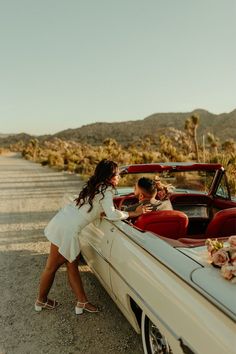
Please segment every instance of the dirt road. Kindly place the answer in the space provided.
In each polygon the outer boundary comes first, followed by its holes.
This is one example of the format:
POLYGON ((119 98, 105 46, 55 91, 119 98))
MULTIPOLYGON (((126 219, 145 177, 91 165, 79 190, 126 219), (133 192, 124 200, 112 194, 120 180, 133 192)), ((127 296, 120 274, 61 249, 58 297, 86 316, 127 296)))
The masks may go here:
POLYGON ((0 295, 0 354, 100 354, 116 353, 133 354, 142 354, 141 340, 114 304, 85 264, 80 266, 80 268, 85 288, 92 302, 99 305, 102 310, 99 314, 86 314, 76 317, 74 310, 75 299, 68 284, 65 268, 61 268, 58 272, 50 296, 61 302, 62 306, 53 311, 35 312, 33 306, 37 292, 40 274, 44 266, 49 248, 49 244, 43 234, 43 230, 50 219, 65 202, 67 196, 75 194, 81 186, 81 182, 77 176, 58 172, 22 159, 16 154, 0 156, 0 295))

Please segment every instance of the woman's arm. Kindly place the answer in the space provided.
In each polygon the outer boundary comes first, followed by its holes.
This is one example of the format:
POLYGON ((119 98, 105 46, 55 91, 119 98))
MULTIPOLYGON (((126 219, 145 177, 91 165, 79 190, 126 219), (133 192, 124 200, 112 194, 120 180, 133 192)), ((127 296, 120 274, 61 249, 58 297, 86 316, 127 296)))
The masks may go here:
POLYGON ((108 219, 114 221, 123 220, 128 218, 129 217, 129 213, 124 211, 121 211, 117 209, 115 209, 113 202, 113 194, 111 190, 106 190, 105 193, 104 198, 100 200, 100 203, 105 214, 108 219))
POLYGON ((135 211, 131 211, 127 212, 125 211, 121 211, 117 209, 115 209, 113 202, 113 195, 112 191, 108 190, 106 190, 105 194, 103 199, 100 200, 101 205, 104 212, 109 220, 115 221, 122 220, 126 219, 130 217, 131 218, 136 217, 151 210, 149 206, 147 204, 146 206, 142 205, 138 206, 135 211))

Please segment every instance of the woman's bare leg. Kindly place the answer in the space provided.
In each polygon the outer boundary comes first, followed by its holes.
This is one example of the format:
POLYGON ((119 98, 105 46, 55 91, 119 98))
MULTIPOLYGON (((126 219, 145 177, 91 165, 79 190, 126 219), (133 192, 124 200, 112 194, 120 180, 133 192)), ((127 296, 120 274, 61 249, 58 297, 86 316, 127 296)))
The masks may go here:
POLYGON ((41 302, 45 302, 47 301, 47 297, 52 285, 54 280, 55 274, 59 267, 66 262, 66 260, 58 251, 58 247, 53 244, 51 244, 50 251, 45 268, 41 276, 40 283, 38 300, 41 302))
MULTIPOLYGON (((76 260, 70 263, 68 262, 66 263, 69 281, 70 284, 72 289, 75 294, 76 297, 79 302, 84 303, 88 301, 85 293, 80 274, 78 267, 78 257, 76 260)), ((93 311, 97 310, 95 306, 89 303, 85 305, 89 310, 93 311)))

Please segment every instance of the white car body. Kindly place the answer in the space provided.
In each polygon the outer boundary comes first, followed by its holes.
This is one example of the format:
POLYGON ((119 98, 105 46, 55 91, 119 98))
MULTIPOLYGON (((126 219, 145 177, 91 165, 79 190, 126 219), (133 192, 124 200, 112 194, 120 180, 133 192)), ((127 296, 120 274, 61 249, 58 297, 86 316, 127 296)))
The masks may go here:
POLYGON ((207 262, 207 252, 205 246, 191 248, 179 247, 175 248, 158 237, 151 232, 143 232, 134 227, 127 222, 121 221, 112 222, 104 218, 89 225, 82 231, 80 241, 82 254, 88 264, 119 308, 136 331, 142 334, 145 353, 165 353, 232 354, 236 353, 236 286, 219 275, 219 271, 207 262), (158 329, 169 347, 165 349, 148 349, 145 336, 147 323, 152 324, 158 329))

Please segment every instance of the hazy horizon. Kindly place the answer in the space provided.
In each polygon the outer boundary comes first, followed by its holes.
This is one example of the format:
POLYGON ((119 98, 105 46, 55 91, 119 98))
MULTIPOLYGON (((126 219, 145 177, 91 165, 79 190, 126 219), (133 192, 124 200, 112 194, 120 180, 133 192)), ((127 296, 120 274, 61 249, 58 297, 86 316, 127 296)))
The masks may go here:
POLYGON ((143 119, 155 113, 182 112, 190 112, 196 109, 204 109, 214 114, 229 113, 236 108, 235 84, 236 80, 236 48, 235 44, 236 30, 235 18, 236 12, 236 2, 232 0, 200 0, 196 2, 164 0, 122 0, 118 2, 114 0, 87 1, 75 0, 68 2, 64 0, 20 0, 0 1, 0 38, 1 48, 0 71, 1 78, 0 89, 0 133, 13 134, 23 132, 33 135, 54 134, 62 130, 78 128, 84 125, 99 122, 119 122, 143 119))
MULTIPOLYGON (((20 131, 15 133, 4 133, 0 131, 0 136, 3 135, 8 135, 6 136, 13 135, 24 133, 30 135, 36 136, 49 135, 53 135, 65 130, 70 129, 77 129, 82 127, 83 126, 99 123, 111 123, 109 124, 115 123, 119 123, 131 121, 133 120, 123 120, 121 121, 117 121, 113 122, 109 121, 99 121, 89 122, 87 125, 86 123, 80 126, 72 127, 68 127, 68 128, 56 131, 42 133, 42 134, 33 134, 24 131, 20 131)), ((198 110, 202 110, 207 111, 211 114, 218 115, 225 114, 229 114, 235 110, 236 110, 236 106, 232 111, 228 112, 220 112, 219 114, 211 112, 205 109, 201 108, 197 108, 191 111, 187 112, 156 112, 149 115, 145 117, 138 119, 134 119, 134 121, 137 120, 143 120, 154 114, 160 114, 177 113, 175 114, 182 113, 190 113, 198 110)))

